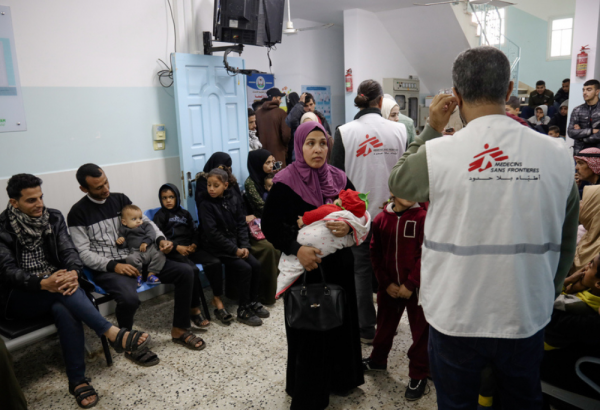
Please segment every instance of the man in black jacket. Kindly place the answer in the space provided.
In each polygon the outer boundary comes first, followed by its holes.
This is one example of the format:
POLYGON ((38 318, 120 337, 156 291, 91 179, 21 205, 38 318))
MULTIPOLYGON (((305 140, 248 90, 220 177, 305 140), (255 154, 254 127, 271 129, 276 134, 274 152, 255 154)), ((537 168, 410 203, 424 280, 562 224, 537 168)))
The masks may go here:
POLYGON ((571 79, 567 78, 563 80, 561 89, 559 89, 555 95, 554 99, 554 103, 557 107, 565 101, 569 99, 570 84, 570 80, 571 79))
MULTIPOLYGON (((84 266, 70 237, 62 214, 57 210, 45 208, 41 188, 42 180, 30 174, 18 174, 9 179, 7 186, 10 203, 5 211, 0 214, 0 310, 6 319, 29 319, 43 316, 49 313, 53 315, 60 339, 71 394, 75 395, 79 404, 85 406, 98 401, 97 394, 85 377, 83 321, 100 336, 105 335, 111 342, 116 340, 119 329, 111 325, 95 308, 83 290, 79 288, 79 283, 92 285, 80 278, 84 266)), ((144 334, 138 339, 138 344, 144 343, 149 335, 144 334)))
POLYGON ((592 79, 584 83, 583 90, 583 95, 585 103, 575 108, 571 114, 568 130, 568 136, 574 140, 574 154, 577 155, 581 150, 594 147, 600 148, 600 107, 599 103, 600 83, 598 80, 592 79))

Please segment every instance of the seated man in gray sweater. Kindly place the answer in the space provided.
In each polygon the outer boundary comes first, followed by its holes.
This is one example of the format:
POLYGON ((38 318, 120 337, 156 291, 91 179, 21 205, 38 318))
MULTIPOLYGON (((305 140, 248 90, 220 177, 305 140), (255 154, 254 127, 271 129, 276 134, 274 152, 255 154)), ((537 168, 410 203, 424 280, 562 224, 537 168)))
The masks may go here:
MULTIPOLYGON (((119 230, 120 237, 116 240, 119 248, 129 248, 130 253, 125 262, 133 266, 141 273, 145 264, 148 268, 147 282, 153 284, 160 284, 160 279, 155 275, 162 270, 165 264, 166 258, 164 254, 153 244, 156 239, 156 234, 150 223, 143 220, 143 214, 140 208, 135 205, 127 205, 121 210, 122 224, 119 230)), ((140 287, 142 283, 142 275, 137 275, 137 286, 140 287)))
MULTIPOLYGON (((128 250, 117 246, 122 217, 121 210, 132 202, 124 193, 111 193, 108 178, 100 167, 94 164, 85 164, 78 169, 76 176, 81 189, 86 195, 71 208, 67 220, 73 241, 78 250, 83 264, 91 271, 95 283, 113 297, 117 304, 115 312, 119 326, 129 329, 133 326, 135 314, 140 304, 137 292, 137 278, 140 274, 139 270, 127 262, 128 250)), ((203 322, 200 312, 200 297, 201 287, 199 278, 188 264, 167 260, 160 272, 154 272, 161 282, 175 285, 173 321, 171 331, 172 341, 194 350, 202 350, 207 346, 202 339, 191 332, 191 322, 197 326, 203 322)), ((145 222, 149 223, 156 235, 155 246, 165 254, 173 251, 173 245, 151 221, 143 216, 145 222)), ((136 362, 144 367, 144 358, 140 357, 136 362)))

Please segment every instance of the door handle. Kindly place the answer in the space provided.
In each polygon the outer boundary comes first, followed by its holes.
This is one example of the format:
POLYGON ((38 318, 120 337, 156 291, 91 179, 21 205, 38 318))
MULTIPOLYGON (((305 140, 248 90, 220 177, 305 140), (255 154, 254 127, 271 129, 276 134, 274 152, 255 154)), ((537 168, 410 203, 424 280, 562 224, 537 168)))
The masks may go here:
POLYGON ((187 199, 186 195, 185 182, 184 175, 184 171, 181 171, 181 178, 182 188, 184 196, 184 199, 187 199))
POLYGON ((193 195, 193 187, 192 183, 193 181, 191 177, 191 172, 188 171, 187 173, 188 183, 188 194, 190 197, 190 199, 193 195))

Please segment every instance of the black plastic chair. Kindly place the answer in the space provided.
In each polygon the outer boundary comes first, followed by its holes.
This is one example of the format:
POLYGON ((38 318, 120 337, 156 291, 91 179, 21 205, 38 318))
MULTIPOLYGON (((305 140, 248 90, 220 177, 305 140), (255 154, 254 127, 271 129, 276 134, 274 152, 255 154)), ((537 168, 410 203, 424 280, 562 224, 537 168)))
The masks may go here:
MULTIPOLYGON (((48 315, 33 319, 27 320, 10 320, 6 319, 0 315, 0 334, 8 339, 7 344, 8 349, 11 350, 15 348, 14 345, 23 346, 33 343, 57 332, 52 316, 48 315)), ((113 362, 109 347, 107 338, 103 335, 100 337, 107 366, 111 366, 113 362)), ((86 294, 96 309, 98 309, 98 305, 93 295, 89 292, 84 290, 86 294)))

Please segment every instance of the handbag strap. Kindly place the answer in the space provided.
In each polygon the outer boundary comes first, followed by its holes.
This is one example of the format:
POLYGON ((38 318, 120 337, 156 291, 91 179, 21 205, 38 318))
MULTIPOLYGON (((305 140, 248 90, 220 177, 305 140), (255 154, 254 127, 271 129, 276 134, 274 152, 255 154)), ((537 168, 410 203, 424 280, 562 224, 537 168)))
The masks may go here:
MULTIPOLYGON (((326 295, 329 295, 330 291, 325 280, 324 272, 321 265, 319 263, 318 265, 318 269, 319 269, 322 281, 322 285, 323 285, 325 292, 326 295)), ((308 272, 305 268, 305 270, 303 275, 301 295, 302 293, 303 295, 306 291, 306 280, 308 272)))

